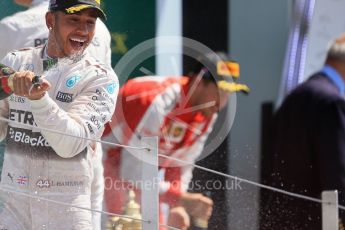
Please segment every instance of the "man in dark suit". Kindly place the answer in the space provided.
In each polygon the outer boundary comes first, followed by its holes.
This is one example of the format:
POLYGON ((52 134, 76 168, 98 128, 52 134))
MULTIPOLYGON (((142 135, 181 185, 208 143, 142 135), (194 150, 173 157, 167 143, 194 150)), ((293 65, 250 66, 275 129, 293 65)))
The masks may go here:
MULTIPOLYGON (((345 206, 345 102, 344 98, 345 84, 345 34, 335 40, 329 49, 324 67, 288 95, 274 117, 273 134, 273 149, 274 159, 272 177, 272 186, 292 192, 320 199, 321 192, 325 190, 338 190, 340 204, 345 206)), ((321 204, 272 192, 270 192, 270 198, 262 210, 261 229, 311 229, 316 230, 322 228, 321 217, 321 204)), ((344 221, 345 215, 340 212, 340 220, 344 221)))

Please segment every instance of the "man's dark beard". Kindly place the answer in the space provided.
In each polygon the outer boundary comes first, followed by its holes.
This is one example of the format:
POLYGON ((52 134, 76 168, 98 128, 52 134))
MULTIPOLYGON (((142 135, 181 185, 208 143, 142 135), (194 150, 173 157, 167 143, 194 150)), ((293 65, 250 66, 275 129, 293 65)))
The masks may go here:
POLYGON ((59 31, 59 27, 57 26, 55 26, 55 30, 54 30, 52 35, 53 41, 49 40, 49 42, 53 42, 56 49, 58 49, 63 55, 62 59, 63 58, 66 58, 72 61, 72 63, 75 63, 81 60, 84 56, 85 55, 84 52, 86 48, 89 44, 89 42, 86 47, 78 51, 77 52, 70 55, 66 54, 58 41, 57 36, 58 38, 59 31))

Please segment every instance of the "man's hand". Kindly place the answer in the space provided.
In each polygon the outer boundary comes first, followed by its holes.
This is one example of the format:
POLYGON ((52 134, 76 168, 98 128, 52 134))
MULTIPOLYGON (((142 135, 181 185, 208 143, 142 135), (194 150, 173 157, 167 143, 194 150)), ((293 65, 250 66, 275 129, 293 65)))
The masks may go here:
POLYGON ((19 95, 17 96, 22 96, 26 97, 31 100, 37 100, 43 97, 45 93, 45 92, 49 90, 51 86, 49 82, 43 78, 39 86, 36 86, 32 87, 32 80, 35 76, 33 72, 29 71, 20 71, 15 73, 13 80, 13 88, 14 94, 19 95))
POLYGON ((190 226, 190 218, 184 207, 179 206, 171 209, 170 210, 168 218, 168 226, 177 228, 183 230, 187 230, 190 226))
POLYGON ((180 201, 181 205, 185 208, 188 214, 194 218, 199 218, 204 220, 208 220, 211 217, 213 208, 212 209, 213 203, 213 201, 209 198, 205 196, 200 193, 187 193, 189 192, 185 193, 181 196, 180 201))

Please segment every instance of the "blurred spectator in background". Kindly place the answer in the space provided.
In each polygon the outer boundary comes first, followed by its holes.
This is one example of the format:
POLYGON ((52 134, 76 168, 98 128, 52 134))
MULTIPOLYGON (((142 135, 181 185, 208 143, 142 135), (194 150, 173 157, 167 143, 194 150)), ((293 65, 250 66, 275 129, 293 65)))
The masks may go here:
MULTIPOLYGON (((341 35, 330 45, 324 67, 299 86, 288 95, 275 115, 273 133, 273 146, 274 162, 272 174, 272 186, 292 192, 316 198, 319 198, 323 190, 339 190, 339 203, 345 206, 345 102, 344 98, 345 84, 345 35, 341 35)), ((276 193, 271 192, 269 200, 262 212, 261 229, 279 230, 286 229, 311 229, 316 230, 322 228, 321 219, 321 204, 276 193)), ((344 222, 344 213, 340 212, 341 221, 344 222)))
MULTIPOLYGON (((210 53, 202 55, 189 77, 162 77, 152 76, 142 77, 130 80, 120 89, 116 110, 109 129, 104 132, 103 140, 134 146, 141 146, 140 136, 159 136, 159 153, 189 162, 195 162, 202 152, 206 139, 211 131, 219 111, 226 106, 230 95, 235 92, 240 91, 247 93, 249 90, 247 86, 232 81, 239 77, 239 65, 231 61, 225 53, 210 53)), ((168 219, 168 225, 182 229, 187 229, 192 223, 190 216, 194 222, 198 219, 207 222, 211 215, 213 203, 211 199, 199 193, 188 193, 187 188, 192 176, 193 166, 182 164, 173 160, 160 157, 159 162, 159 169, 161 177, 160 188, 160 202, 170 204, 170 215, 168 219)), ((141 172, 135 157, 125 149, 104 146, 106 155, 105 164, 105 196, 107 211, 115 213, 122 213, 128 191, 121 185, 122 181, 140 181, 141 172)))
MULTIPOLYGON (((48 30, 46 24, 45 17, 49 4, 49 0, 14 0, 14 3, 28 8, 27 10, 13 14, 13 15, 3 18, 0 22, 0 61, 9 51, 18 50, 27 47, 35 47, 46 44, 48 37, 48 30)), ((102 21, 103 20, 97 19, 96 26, 96 31, 93 39, 87 50, 91 56, 102 63, 111 67, 111 39, 110 32, 102 21)), ((102 210, 103 194, 104 188, 103 171, 103 167, 101 163, 94 165, 95 180, 93 182, 93 200, 92 207, 93 209, 102 210)), ((94 222, 99 224, 94 225, 94 229, 100 229, 100 213, 93 213, 94 222)), ((0 171, 2 167, 4 146, 5 146, 5 142, 0 142, 0 171)), ((101 162, 102 154, 100 144, 98 144, 98 159, 94 162, 101 162)))

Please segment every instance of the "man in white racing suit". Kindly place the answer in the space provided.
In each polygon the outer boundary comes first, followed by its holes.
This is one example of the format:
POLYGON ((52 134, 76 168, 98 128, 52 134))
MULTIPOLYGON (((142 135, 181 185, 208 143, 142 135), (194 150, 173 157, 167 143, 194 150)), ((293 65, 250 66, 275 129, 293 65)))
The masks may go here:
MULTIPOLYGON (((26 10, 7 17, 0 21, 0 61, 9 51, 17 50, 26 47, 36 47, 45 44, 48 38, 48 30, 45 23, 45 14, 49 5, 49 0, 14 0, 16 4, 30 8, 26 10)), ((91 56, 97 59, 102 63, 111 66, 111 38, 110 33, 104 23, 98 18, 97 22, 95 35, 87 49, 91 56)), ((98 210, 102 210, 104 187, 102 156, 102 149, 100 143, 97 146, 97 158, 95 158, 95 162, 100 164, 94 165, 95 173, 94 179, 92 185, 92 209, 98 210)), ((93 211, 93 229, 96 230, 101 228, 101 214, 93 211)), ((0 154, 4 154, 3 153, 0 149, 0 154)))
POLYGON ((87 139, 98 139, 103 131, 103 126, 110 118, 114 110, 118 86, 118 81, 112 69, 105 65, 104 66, 89 56, 80 54, 89 45, 95 30, 96 17, 104 17, 104 13, 100 10, 98 1, 67 1, 57 0, 50 3, 50 10, 47 14, 46 21, 50 31, 47 46, 27 49, 10 53, 3 59, 2 63, 20 71, 15 75, 14 84, 14 94, 5 100, 0 101, 0 111, 1 117, 11 120, 9 124, 1 121, 0 140, 6 137, 7 143, 1 181, 1 189, 9 192, 1 193, 2 197, 5 201, 5 206, 0 212, 0 227, 12 229, 91 229, 91 212, 73 207, 46 201, 45 198, 84 208, 91 208, 91 184, 93 176, 95 142, 87 139), (45 76, 40 87, 31 88, 31 81, 33 74, 45 76), (29 195, 37 196, 42 199, 29 198, 21 195, 16 192, 24 192, 29 195), (76 136, 81 138, 70 137, 65 134, 76 136), (66 58, 74 55, 75 59, 66 58), (57 65, 50 66, 57 61, 57 65))

